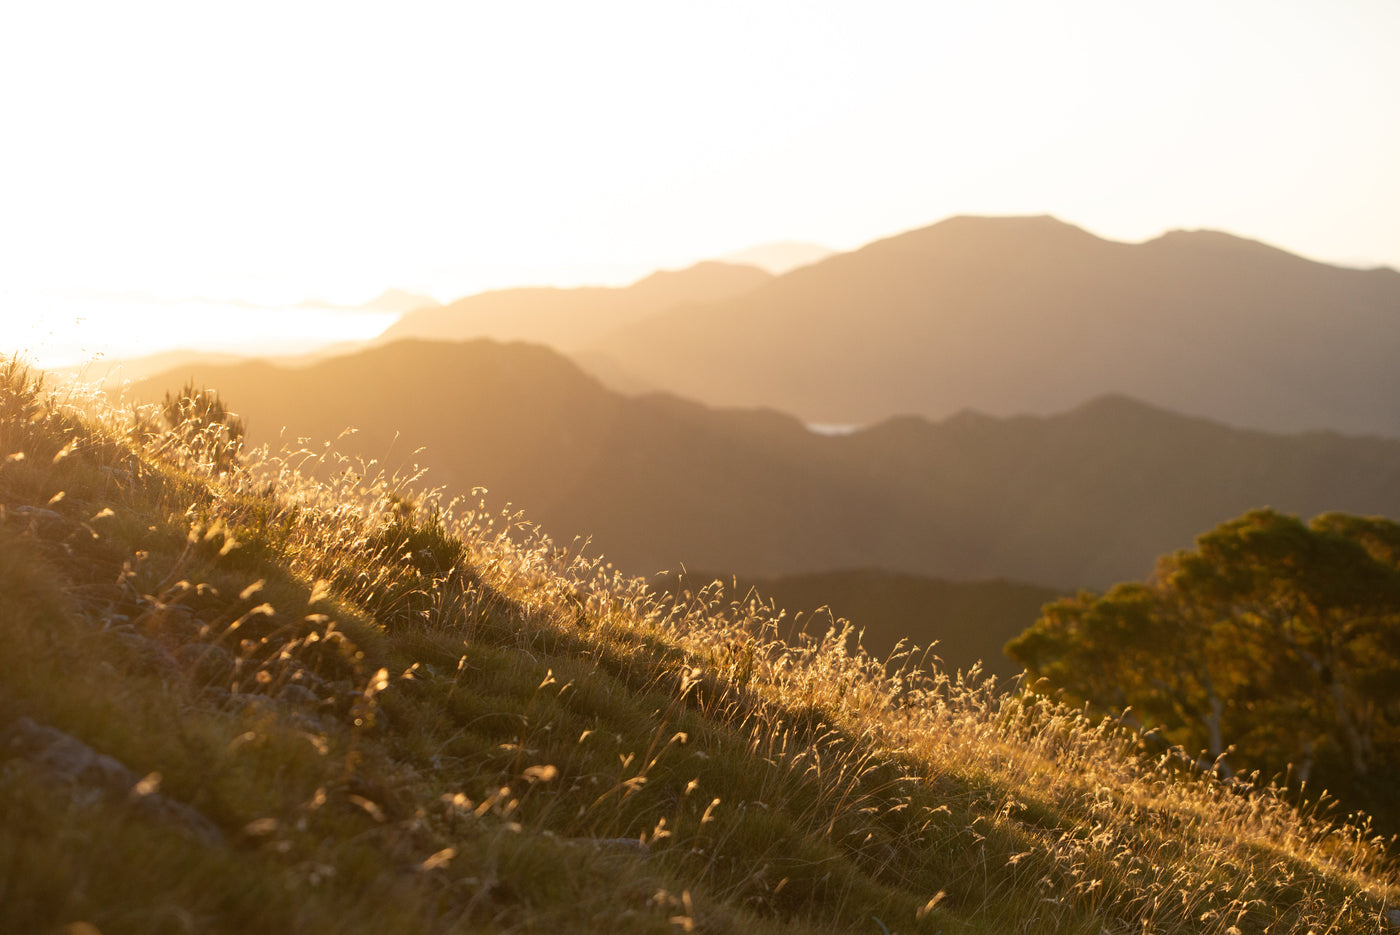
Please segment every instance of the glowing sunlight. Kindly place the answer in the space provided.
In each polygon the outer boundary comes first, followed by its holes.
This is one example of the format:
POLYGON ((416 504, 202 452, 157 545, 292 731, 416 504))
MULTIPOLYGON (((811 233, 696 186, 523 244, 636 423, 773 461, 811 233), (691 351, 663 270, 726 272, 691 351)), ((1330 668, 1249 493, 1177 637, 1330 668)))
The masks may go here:
POLYGON ((45 358, 176 346, 364 338, 372 319, 239 316, 201 323, 201 305, 94 303, 79 311, 60 292, 71 288, 246 301, 286 308, 312 296, 354 306, 393 286, 448 300, 487 288, 532 284, 620 283, 775 240, 801 241, 843 250, 955 214, 1051 214, 1110 238, 1141 240, 1175 227, 1224 229, 1330 262, 1400 266, 1400 126, 1389 116, 1400 111, 1400 7, 1377 0, 1332 5, 1187 2, 1169 11, 1083 0, 1053 6, 1005 0, 976 6, 917 3, 717 3, 695 8, 651 3, 404 4, 389 12, 332 3, 249 3, 229 12, 171 2, 15 4, 0 14, 0 124, 8 141, 0 161, 0 290, 8 350, 29 347, 45 358))

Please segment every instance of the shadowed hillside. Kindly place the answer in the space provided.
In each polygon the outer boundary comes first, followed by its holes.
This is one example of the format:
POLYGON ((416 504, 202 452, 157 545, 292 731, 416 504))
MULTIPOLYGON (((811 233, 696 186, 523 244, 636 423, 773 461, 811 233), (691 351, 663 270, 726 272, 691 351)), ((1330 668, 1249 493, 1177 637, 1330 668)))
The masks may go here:
POLYGON ((1286 436, 1249 432, 1175 415, 1119 397, 1106 398, 1057 416, 998 419, 966 414, 936 424, 908 416, 839 438, 816 435, 791 418, 771 411, 715 410, 662 394, 634 399, 611 393, 559 355, 539 346, 404 342, 290 371, 262 364, 183 370, 138 386, 138 395, 154 401, 189 378, 217 389, 247 421, 254 441, 286 436, 333 439, 350 425, 360 431, 341 443, 347 450, 393 467, 417 463, 431 467, 428 481, 460 495, 485 486, 492 504, 514 503, 563 543, 582 535, 619 567, 640 574, 685 567, 755 576, 869 567, 956 579, 1007 578, 1059 587, 1102 586, 1148 573, 1156 556, 1190 544, 1196 532, 1263 504, 1308 516, 1327 511, 1400 516, 1400 441, 1317 434, 1286 436))
POLYGON ((1122 393, 1162 407, 1239 426, 1281 431, 1316 429, 1400 435, 1400 273, 1386 269, 1363 271, 1326 266, 1264 245, 1215 232, 1175 232, 1143 244, 1112 243, 1051 218, 958 217, 793 271, 760 288, 702 308, 675 309, 620 329, 592 349, 644 383, 715 405, 770 406, 816 423, 866 424, 905 412, 940 419, 967 408, 998 415, 1059 412, 1105 393, 1122 393))

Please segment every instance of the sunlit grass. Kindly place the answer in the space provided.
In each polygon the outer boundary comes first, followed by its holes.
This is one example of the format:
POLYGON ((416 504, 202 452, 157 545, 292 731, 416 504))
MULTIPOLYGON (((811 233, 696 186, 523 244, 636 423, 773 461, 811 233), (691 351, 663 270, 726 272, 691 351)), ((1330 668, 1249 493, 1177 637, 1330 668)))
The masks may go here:
POLYGON ((849 650, 842 630, 779 641, 780 612, 758 600, 729 601, 718 587, 680 596, 657 594, 599 562, 558 548, 519 516, 442 498, 414 477, 388 477, 317 442, 277 453, 188 444, 209 426, 167 427, 155 413, 110 406, 76 388, 50 389, 14 361, 0 368, 0 736, 0 929, 42 932, 83 920, 103 931, 1085 932, 1378 932, 1397 898, 1392 855, 1365 825, 1296 811, 1272 785, 1218 782, 1179 753, 1150 752, 1133 733, 1029 693, 1007 692, 927 667, 913 650, 879 661, 849 650), (65 775, 17 739, 18 718, 60 730, 119 762, 142 787, 115 789, 65 775), (132 804, 144 795, 191 807, 213 824, 223 843, 204 841, 184 822, 132 804))

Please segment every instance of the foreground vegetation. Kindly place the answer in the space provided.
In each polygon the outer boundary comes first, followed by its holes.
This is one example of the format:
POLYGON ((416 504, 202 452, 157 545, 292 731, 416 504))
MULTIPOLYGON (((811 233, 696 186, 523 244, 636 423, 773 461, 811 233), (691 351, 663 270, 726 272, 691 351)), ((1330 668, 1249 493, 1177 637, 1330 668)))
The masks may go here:
POLYGON ((735 605, 713 591, 677 601, 556 548, 513 518, 436 500, 366 466, 337 463, 326 446, 276 454, 239 452, 240 426, 191 388, 165 425, 158 412, 123 413, 53 390, 11 361, 0 372, 0 931, 48 932, 81 922, 102 932, 927 932, 1376 932, 1392 925, 1394 859, 1365 827, 1297 813, 1276 789, 1201 775, 1184 755, 1148 751, 1133 733, 1030 694, 998 692, 924 668, 912 654, 879 661, 849 651, 841 631, 786 644, 773 640, 780 615, 757 600, 735 605))
POLYGON ((1205 753, 1214 768, 1227 774, 1240 767, 1288 774, 1291 784, 1332 790, 1346 807, 1365 810, 1388 832, 1400 829, 1400 552, 1400 524, 1381 517, 1322 514, 1310 522, 1262 508, 1225 523, 1198 538, 1196 548, 1163 557, 1151 582, 1121 584, 1102 595, 1087 591, 1046 605, 1038 622, 1006 647, 1043 690, 1052 690, 1158 732, 1167 741, 1205 753))

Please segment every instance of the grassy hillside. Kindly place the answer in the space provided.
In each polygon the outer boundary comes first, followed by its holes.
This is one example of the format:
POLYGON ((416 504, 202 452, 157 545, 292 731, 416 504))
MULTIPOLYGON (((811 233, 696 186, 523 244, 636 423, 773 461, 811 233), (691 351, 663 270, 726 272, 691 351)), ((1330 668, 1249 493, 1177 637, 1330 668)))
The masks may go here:
POLYGON ((564 358, 544 347, 483 341, 459 343, 409 341, 294 369, 257 364, 186 368, 134 387, 139 399, 158 400, 190 378, 217 389, 246 418, 254 441, 279 443, 279 437, 335 438, 351 425, 358 431, 341 442, 351 454, 393 465, 430 467, 430 481, 460 495, 485 486, 493 504, 515 503, 563 542, 581 536, 628 573, 646 575, 683 566, 727 575, 770 576, 872 566, 913 574, 968 580, 1000 577, 1066 588, 1102 587, 1149 574, 1157 556, 1190 545, 1197 533, 1260 505, 1309 516, 1329 510, 1400 517, 1400 440, 1248 432, 1155 409, 1122 397, 1102 399, 1056 416, 997 419, 966 414, 938 423, 902 417, 839 438, 816 435, 789 416, 762 410, 717 410, 662 394, 634 399, 609 392, 564 358))
POLYGON ((639 583, 557 554, 544 539, 515 545, 503 520, 413 492, 406 483, 338 464, 320 443, 284 455, 228 457, 229 432, 205 425, 198 437, 42 388, 19 367, 0 369, 0 913, 3 932, 196 932, 858 932, 877 933, 1377 932, 1398 898, 1391 859, 1365 829, 1297 815, 1268 789, 1221 785, 1169 756, 1145 755, 1131 736, 1035 698, 994 697, 932 671, 887 671, 835 641, 785 645, 770 640, 771 614, 686 601, 667 610, 639 583))
POLYGON ((743 600, 751 595, 788 611, 791 632, 803 631, 819 635, 842 620, 856 622, 861 644, 871 655, 883 658, 893 652, 901 642, 932 650, 941 668, 949 672, 969 671, 976 665, 984 675, 995 675, 1004 687, 1023 670, 1002 651, 1005 644, 1035 623, 1044 604, 1063 596, 1064 592, 1029 584, 1000 580, 960 582, 874 569, 849 569, 761 578, 715 576, 698 572, 660 576, 651 581, 658 590, 679 593, 717 586, 731 599, 743 600))

